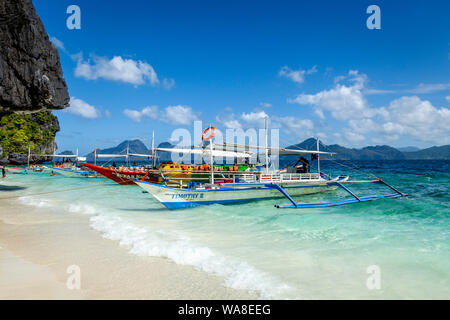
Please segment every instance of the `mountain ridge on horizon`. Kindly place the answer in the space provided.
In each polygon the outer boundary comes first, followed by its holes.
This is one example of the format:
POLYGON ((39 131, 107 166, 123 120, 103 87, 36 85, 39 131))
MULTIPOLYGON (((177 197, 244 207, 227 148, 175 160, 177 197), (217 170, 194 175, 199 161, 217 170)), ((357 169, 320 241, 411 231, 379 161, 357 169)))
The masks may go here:
MULTIPOLYGON (((412 151, 401 151, 402 148, 397 148, 386 145, 367 146, 359 148, 350 148, 336 144, 327 145, 319 140, 321 151, 336 152, 332 159, 341 160, 399 160, 428 159, 450 159, 450 145, 434 146, 428 148, 420 149, 416 147, 406 147, 406 149, 412 151)), ((126 140, 113 147, 102 149, 97 149, 97 154, 125 154, 128 145, 130 153, 151 154, 151 149, 147 147, 140 139, 126 140)), ((288 146, 285 148, 298 149, 314 150, 316 145, 316 138, 308 138, 302 142, 288 146)), ((157 147, 169 148, 174 146, 170 143, 166 142, 162 142, 157 147)), ((93 161, 93 152, 86 155, 88 161, 93 161)), ((131 161, 140 159, 136 157, 130 157, 131 161)), ((322 159, 326 159, 330 156, 322 156, 322 159)), ((282 156, 286 158, 291 156, 282 156)))

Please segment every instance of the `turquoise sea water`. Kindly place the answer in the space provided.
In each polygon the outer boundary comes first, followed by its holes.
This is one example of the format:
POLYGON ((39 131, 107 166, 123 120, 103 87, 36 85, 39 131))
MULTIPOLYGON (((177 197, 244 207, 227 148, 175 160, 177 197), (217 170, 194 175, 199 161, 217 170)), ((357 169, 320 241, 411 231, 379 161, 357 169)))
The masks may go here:
MULTIPOLYGON (((406 198, 388 199, 339 207, 315 209, 276 209, 273 204, 288 203, 285 199, 272 199, 237 205, 214 205, 176 211, 167 210, 137 186, 119 186, 106 179, 67 178, 40 174, 32 175, 8 175, 7 184, 27 188, 19 191, 0 191, 0 197, 20 192, 23 196, 15 201, 61 214, 72 212, 89 216, 91 227, 98 231, 99 235, 117 242, 136 255, 165 257, 179 264, 190 265, 197 269, 223 277, 223 285, 234 288, 254 291, 263 298, 298 299, 365 299, 450 298, 450 161, 368 161, 355 163, 362 169, 382 178, 410 196, 406 198), (369 289, 366 284, 371 266, 376 266, 380 272, 380 289, 369 289), (36 193, 71 188, 82 188, 68 192, 32 195, 36 193)), ((348 174, 354 179, 368 178, 360 173, 323 161, 322 170, 333 175, 348 174)), ((331 200, 348 196, 340 190, 298 198, 302 202, 331 200)), ((350 187, 360 195, 390 193, 389 189, 372 184, 350 187)))

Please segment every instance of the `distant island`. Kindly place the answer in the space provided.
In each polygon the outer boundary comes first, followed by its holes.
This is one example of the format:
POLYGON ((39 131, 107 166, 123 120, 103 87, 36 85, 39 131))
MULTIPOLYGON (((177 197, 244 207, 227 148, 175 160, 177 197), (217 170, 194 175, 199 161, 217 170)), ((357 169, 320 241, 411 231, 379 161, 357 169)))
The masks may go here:
MULTIPOLYGON (((337 153, 331 157, 337 160, 409 160, 420 159, 424 160, 437 159, 450 159, 450 145, 436 146, 424 149, 420 149, 416 147, 396 148, 390 146, 384 145, 369 146, 361 148, 348 148, 337 144, 327 145, 320 141, 320 150, 337 153)), ((128 146, 130 153, 148 154, 151 155, 151 149, 147 148, 141 140, 137 139, 133 140, 126 140, 114 147, 103 149, 97 149, 97 154, 125 154, 128 146)), ((315 150, 316 142, 315 138, 309 138, 300 143, 285 147, 292 149, 298 149, 315 150)), ((170 160, 170 154, 160 154, 160 161, 166 161, 170 160)), ((164 142, 158 145, 158 147, 168 148, 173 147, 172 143, 164 142)), ((88 162, 94 162, 94 154, 90 153, 86 155, 88 162)), ((130 157, 129 161, 141 161, 145 159, 134 157, 130 157)), ((321 159, 326 159, 330 156, 322 156, 321 159)), ((112 160, 103 157, 102 160, 112 160)))
MULTIPOLYGON (((357 149, 344 147, 337 144, 330 145, 326 145, 320 142, 320 150, 337 153, 331 157, 337 160, 401 160, 406 159, 410 160, 421 159, 450 159, 450 145, 436 146, 424 149, 420 149, 415 147, 399 148, 398 149, 387 145, 383 145, 369 146, 357 149)), ((306 149, 311 150, 315 149, 316 143, 316 139, 310 138, 300 143, 290 146, 286 148, 299 149, 306 149)), ((322 159, 329 158, 322 155, 322 159)))

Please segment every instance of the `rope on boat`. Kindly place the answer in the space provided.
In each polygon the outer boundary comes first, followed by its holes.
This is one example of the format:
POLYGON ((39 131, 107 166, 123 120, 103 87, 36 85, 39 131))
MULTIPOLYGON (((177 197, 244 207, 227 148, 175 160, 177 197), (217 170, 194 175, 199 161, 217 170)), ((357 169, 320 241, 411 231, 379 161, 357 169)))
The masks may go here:
POLYGON ((344 167, 346 167, 352 170, 354 170, 362 173, 377 180, 382 181, 382 179, 374 175, 369 173, 362 170, 350 161, 349 161, 354 167, 349 166, 332 159, 327 159, 325 160, 331 161, 335 163, 344 167))
MULTIPOLYGON (((350 162, 353 167, 346 165, 330 158, 328 159, 324 159, 321 161, 330 161, 335 163, 339 165, 362 173, 366 175, 379 181, 382 181, 382 179, 374 175, 364 171, 359 168, 359 167, 349 160, 345 160, 349 162, 350 162)), ((324 146, 326 150, 330 152, 330 151, 328 148, 328 146, 324 146)), ((294 147, 298 149, 302 150, 297 146, 294 147)))
POLYGON ((119 185, 116 183, 109 183, 107 184, 95 185, 80 187, 71 188, 67 189, 50 191, 37 193, 31 194, 19 195, 4 197, 0 197, 0 200, 4 200, 15 199, 23 197, 29 197, 33 196, 49 194, 65 192, 77 190, 86 189, 96 187, 114 185, 119 185))

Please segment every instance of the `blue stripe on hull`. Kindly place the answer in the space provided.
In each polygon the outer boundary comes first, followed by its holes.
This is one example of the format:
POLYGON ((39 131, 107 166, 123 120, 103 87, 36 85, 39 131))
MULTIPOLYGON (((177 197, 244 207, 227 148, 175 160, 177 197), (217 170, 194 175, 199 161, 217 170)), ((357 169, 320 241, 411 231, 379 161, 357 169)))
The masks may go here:
POLYGON ((239 199, 227 200, 205 201, 201 201, 179 202, 160 202, 169 209, 179 209, 186 208, 195 207, 203 205, 222 204, 226 204, 241 203, 257 200, 263 200, 260 198, 250 198, 246 199, 239 199))

